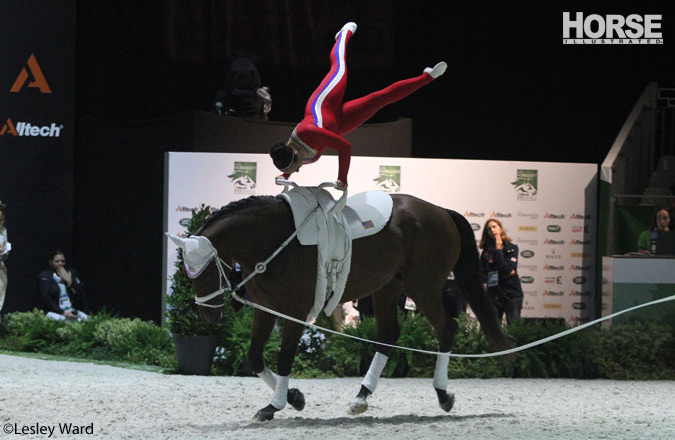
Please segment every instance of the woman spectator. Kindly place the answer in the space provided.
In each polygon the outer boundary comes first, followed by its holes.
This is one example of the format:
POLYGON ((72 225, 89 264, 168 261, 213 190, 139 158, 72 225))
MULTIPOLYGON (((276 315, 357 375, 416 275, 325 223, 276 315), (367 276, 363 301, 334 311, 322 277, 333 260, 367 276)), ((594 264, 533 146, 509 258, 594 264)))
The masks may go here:
POLYGON ((506 234, 501 222, 496 219, 488 219, 485 224, 479 246, 481 250, 481 268, 488 285, 488 292, 493 299, 499 320, 506 314, 507 324, 511 324, 516 319, 520 318, 523 301, 523 293, 520 279, 517 272, 518 248, 506 234))
POLYGON ((7 269, 5 264, 10 248, 10 244, 8 243, 7 230, 5 226, 5 217, 6 205, 0 201, 0 312, 4 304, 8 280, 7 275, 7 269))
POLYGON ((652 254, 656 252, 655 247, 659 232, 669 232, 671 229, 671 216, 667 207, 659 207, 654 213, 651 229, 646 230, 641 233, 638 240, 638 251, 647 254, 652 254))

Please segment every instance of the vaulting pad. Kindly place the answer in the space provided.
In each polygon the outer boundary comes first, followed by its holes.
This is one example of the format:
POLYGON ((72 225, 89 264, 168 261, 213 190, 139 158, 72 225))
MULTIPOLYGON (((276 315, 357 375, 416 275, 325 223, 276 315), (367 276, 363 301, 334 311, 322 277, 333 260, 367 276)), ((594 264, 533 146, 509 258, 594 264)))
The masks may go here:
MULTIPOLYGON (((352 240, 373 235, 381 231, 390 219, 393 206, 393 201, 390 195, 381 191, 366 191, 348 198, 345 208, 341 212, 344 216, 351 232, 352 240)), ((308 191, 308 188, 300 187, 279 195, 292 207, 296 230, 300 226, 313 209, 319 204, 331 208, 336 203, 328 191, 322 190, 308 191)), ((318 228, 305 227, 298 230, 298 239, 302 245, 316 245, 318 241, 318 228)))

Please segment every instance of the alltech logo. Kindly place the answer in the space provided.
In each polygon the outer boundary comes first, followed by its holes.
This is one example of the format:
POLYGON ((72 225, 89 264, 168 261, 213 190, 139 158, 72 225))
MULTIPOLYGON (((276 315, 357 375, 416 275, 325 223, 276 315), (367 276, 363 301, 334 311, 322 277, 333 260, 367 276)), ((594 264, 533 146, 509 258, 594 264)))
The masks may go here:
POLYGON ((20 71, 15 81, 10 89, 10 92, 15 93, 21 92, 25 88, 36 88, 43 94, 51 94, 52 92, 36 58, 34 54, 31 54, 28 59, 26 64, 20 71))
POLYGON ((572 13, 563 11, 563 44, 614 44, 623 45, 646 44, 663 44, 661 28, 662 14, 631 14, 627 16, 616 14, 601 15, 597 14, 590 14, 586 16, 581 12, 572 13), (574 30, 574 36, 571 35, 574 30))
POLYGON ((9 135, 20 137, 59 137, 63 128, 63 125, 57 125, 55 122, 48 125, 38 125, 28 122, 20 122, 14 123, 11 118, 7 118, 0 129, 0 136, 9 135))

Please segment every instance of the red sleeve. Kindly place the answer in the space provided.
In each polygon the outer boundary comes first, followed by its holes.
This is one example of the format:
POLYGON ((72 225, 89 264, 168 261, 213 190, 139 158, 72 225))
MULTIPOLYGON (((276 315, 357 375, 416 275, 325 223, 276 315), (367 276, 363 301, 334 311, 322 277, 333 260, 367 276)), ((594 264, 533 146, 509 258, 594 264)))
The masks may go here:
POLYGON ((340 136, 330 131, 320 128, 313 124, 303 124, 296 127, 296 132, 302 141, 318 151, 317 155, 315 159, 319 157, 325 148, 332 148, 338 152, 339 160, 339 166, 338 179, 347 184, 347 176, 349 168, 351 155, 351 147, 350 143, 340 136))

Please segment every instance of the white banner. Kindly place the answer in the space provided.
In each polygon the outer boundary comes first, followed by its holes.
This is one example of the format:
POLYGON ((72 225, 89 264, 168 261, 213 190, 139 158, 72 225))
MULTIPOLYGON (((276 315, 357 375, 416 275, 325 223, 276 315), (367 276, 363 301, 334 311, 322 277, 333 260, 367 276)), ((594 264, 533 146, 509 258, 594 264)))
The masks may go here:
MULTIPOLYGON (((594 315, 595 240, 597 164, 585 164, 365 157, 352 157, 349 177, 349 190, 351 195, 367 190, 380 189, 393 193, 409 194, 463 214, 472 225, 479 241, 485 222, 490 218, 498 218, 520 250, 518 269, 525 294, 522 316, 563 318, 572 324, 590 320, 594 315)), ((233 201, 253 195, 277 195, 282 189, 273 182, 279 172, 265 154, 209 153, 167 153, 166 165, 165 230, 174 234, 185 234, 185 221, 191 217, 191 210, 205 204, 217 209, 233 201)), ((310 186, 337 179, 337 156, 324 156, 317 162, 303 167, 292 179, 299 184, 310 186)), ((167 280, 173 274, 176 251, 165 242, 165 264, 167 280)))

